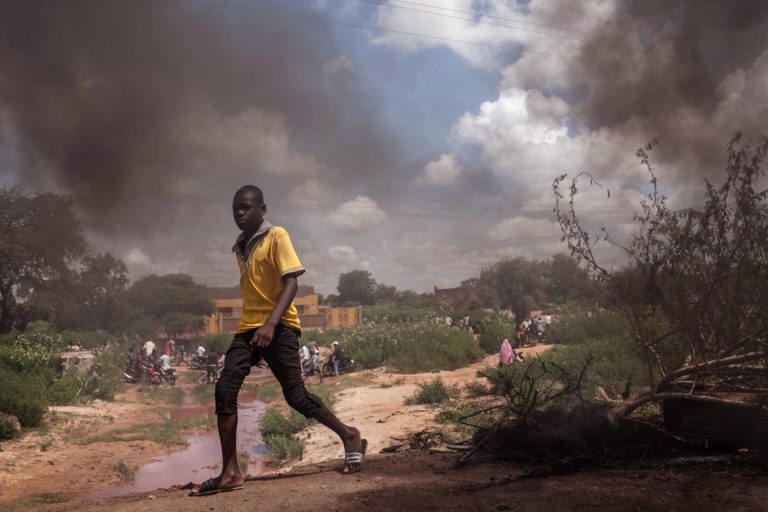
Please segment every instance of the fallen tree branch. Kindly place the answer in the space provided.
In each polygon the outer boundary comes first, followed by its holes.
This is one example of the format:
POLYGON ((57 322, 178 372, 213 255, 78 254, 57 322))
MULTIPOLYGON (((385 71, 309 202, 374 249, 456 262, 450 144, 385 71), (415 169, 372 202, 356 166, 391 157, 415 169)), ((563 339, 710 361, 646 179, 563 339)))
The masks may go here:
POLYGON ((720 398, 712 396, 689 393, 678 393, 674 392, 660 393, 650 393, 642 395, 636 399, 617 408, 612 412, 619 416, 626 416, 645 403, 654 402, 666 399, 679 399, 725 405, 733 406, 749 410, 762 410, 768 412, 768 408, 763 401, 755 403, 720 398))
POLYGON ((668 374, 659 381, 656 387, 656 393, 662 391, 674 381, 678 377, 690 375, 705 370, 709 370, 751 361, 764 358, 768 355, 764 350, 759 352, 753 352, 736 356, 731 356, 690 366, 683 367, 668 374))

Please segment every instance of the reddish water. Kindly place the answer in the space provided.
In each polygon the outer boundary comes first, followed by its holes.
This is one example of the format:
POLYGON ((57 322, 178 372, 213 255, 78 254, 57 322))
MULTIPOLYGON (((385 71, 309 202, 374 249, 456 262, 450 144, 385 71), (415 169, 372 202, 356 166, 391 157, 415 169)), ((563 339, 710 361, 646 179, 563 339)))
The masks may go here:
MULTIPOLYGON (((147 491, 195 482, 199 483, 210 477, 218 475, 221 463, 220 446, 216 429, 212 429, 203 434, 187 438, 188 445, 184 450, 172 453, 142 467, 137 472, 133 482, 120 485, 97 492, 91 498, 105 498, 147 491)), ((261 439, 259 429, 260 421, 265 409, 265 403, 246 396, 245 392, 241 397, 249 401, 239 404, 238 434, 238 451, 247 451, 249 458, 248 474, 255 475, 262 473, 262 456, 267 450, 261 439)), ((213 406, 191 406, 185 405, 171 410, 170 417, 172 421, 202 417, 215 418, 213 406)))

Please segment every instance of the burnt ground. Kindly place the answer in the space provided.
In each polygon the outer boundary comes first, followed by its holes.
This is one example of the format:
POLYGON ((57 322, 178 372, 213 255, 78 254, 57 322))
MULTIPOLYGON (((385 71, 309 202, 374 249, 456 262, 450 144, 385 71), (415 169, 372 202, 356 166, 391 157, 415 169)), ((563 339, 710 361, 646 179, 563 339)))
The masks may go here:
POLYGON ((295 468, 292 473, 250 480, 241 491, 202 497, 188 497, 185 489, 172 489, 102 500, 85 500, 23 508, 29 510, 93 512, 105 510, 124 511, 286 511, 430 510, 523 511, 694 511, 699 512, 768 511, 768 472, 729 460, 715 459, 657 462, 651 464, 587 470, 571 474, 524 478, 529 467, 499 462, 486 462, 457 467, 459 454, 438 454, 419 449, 405 452, 370 456, 362 473, 344 476, 335 470, 341 461, 295 468))

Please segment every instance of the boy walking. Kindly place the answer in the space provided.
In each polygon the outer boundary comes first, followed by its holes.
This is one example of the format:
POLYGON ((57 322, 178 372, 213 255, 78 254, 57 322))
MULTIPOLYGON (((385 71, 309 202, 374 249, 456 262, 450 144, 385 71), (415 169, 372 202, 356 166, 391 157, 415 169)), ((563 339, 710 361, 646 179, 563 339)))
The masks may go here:
POLYGON ((263 218, 266 211, 262 191, 253 185, 246 185, 238 190, 233 199, 233 216, 236 224, 242 231, 233 248, 240 268, 240 285, 243 302, 243 314, 232 342, 226 354, 224 369, 216 385, 215 398, 218 429, 222 452, 223 464, 221 474, 196 486, 190 494, 199 496, 242 489, 244 481, 236 460, 237 398, 241 386, 251 367, 264 358, 280 384, 287 403, 306 417, 315 419, 336 433, 344 444, 345 456, 344 473, 352 473, 362 470, 367 444, 356 428, 345 425, 326 407, 318 397, 308 392, 304 386, 298 352, 299 348, 300 323, 293 299, 298 288, 297 278, 305 272, 294 250, 285 228, 273 226, 263 218))

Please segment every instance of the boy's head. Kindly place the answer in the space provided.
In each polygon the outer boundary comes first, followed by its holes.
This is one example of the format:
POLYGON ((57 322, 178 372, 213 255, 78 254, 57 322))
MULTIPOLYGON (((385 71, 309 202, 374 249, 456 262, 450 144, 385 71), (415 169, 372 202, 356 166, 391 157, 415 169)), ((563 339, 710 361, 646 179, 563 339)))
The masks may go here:
POLYGON ((244 232, 255 231, 261 225, 266 209, 263 198, 263 193, 258 187, 251 185, 247 185, 240 188, 234 195, 232 208, 234 220, 238 227, 244 232))

